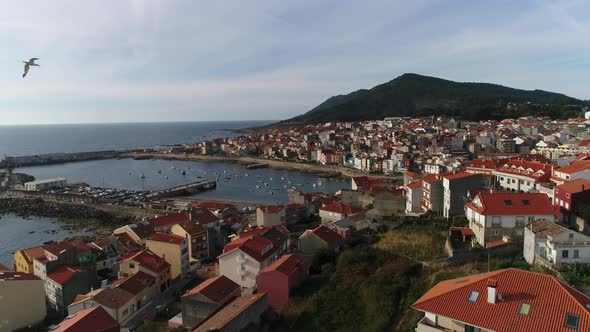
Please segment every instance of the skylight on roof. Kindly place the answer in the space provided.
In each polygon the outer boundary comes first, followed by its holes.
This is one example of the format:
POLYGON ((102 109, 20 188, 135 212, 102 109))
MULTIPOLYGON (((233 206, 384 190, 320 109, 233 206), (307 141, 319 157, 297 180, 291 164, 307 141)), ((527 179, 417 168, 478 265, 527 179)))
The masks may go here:
POLYGON ((469 296, 468 301, 476 303, 475 302, 477 301, 479 294, 479 292, 477 291, 471 291, 470 295, 469 296))
POLYGON ((530 201, 525 199, 526 200, 522 200, 523 205, 528 206, 530 206, 530 201))
POLYGON ((565 326, 569 328, 576 329, 578 328, 579 320, 579 316, 577 315, 568 313, 566 316, 565 326))
POLYGON ((454 283, 457 284, 464 283, 468 281, 468 279, 460 279, 462 280, 458 280, 454 283))
POLYGON ((504 200, 505 205, 510 206, 512 206, 512 200, 504 200))
POLYGON ((519 309, 519 314, 522 315, 528 316, 531 308, 531 305, 527 303, 523 302, 522 302, 519 309))

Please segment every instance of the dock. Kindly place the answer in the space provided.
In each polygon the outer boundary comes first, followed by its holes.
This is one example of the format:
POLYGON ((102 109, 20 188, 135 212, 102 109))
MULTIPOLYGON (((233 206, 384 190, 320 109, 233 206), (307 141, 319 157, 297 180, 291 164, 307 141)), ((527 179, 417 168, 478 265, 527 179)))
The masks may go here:
POLYGON ((204 180, 196 182, 170 188, 151 192, 144 197, 151 199, 159 199, 169 197, 190 195, 202 191, 216 188, 217 184, 215 180, 204 180))
POLYGON ((259 163, 255 164, 251 164, 246 166, 246 169, 256 169, 269 167, 269 165, 264 163, 259 163))

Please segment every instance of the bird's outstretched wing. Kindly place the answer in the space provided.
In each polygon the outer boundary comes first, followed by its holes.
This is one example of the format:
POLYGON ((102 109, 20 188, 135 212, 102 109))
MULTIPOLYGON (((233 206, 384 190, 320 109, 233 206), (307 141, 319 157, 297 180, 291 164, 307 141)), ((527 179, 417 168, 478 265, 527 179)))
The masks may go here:
POLYGON ((24 67, 24 74, 22 75, 23 79, 27 74, 29 70, 29 64, 25 64, 24 67))
POLYGON ((38 58, 32 58, 28 61, 31 62, 35 62, 33 61, 40 59, 38 58))
POLYGON ((31 58, 28 63, 30 64, 28 65, 35 66, 40 66, 34 62, 36 61, 34 60, 38 60, 38 58, 31 58))

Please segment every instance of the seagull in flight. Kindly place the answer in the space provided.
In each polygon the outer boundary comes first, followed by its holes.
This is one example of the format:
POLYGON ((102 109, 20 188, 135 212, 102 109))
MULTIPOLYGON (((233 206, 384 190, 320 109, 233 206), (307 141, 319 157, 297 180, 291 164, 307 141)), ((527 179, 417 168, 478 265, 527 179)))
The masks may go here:
POLYGON ((23 61, 23 63, 25 63, 24 67, 24 71, 23 78, 26 76, 29 70, 30 66, 39 66, 39 64, 36 64, 35 61, 39 59, 37 58, 32 58, 28 61, 23 61))

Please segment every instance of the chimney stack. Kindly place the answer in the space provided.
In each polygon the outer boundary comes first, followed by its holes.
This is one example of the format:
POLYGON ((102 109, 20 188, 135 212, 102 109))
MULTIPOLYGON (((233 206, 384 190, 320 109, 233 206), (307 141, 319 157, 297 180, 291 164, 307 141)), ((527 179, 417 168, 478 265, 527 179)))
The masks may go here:
POLYGON ((496 303, 497 297, 497 284, 498 284, 497 280, 492 279, 488 279, 487 284, 487 302, 492 304, 496 303))

